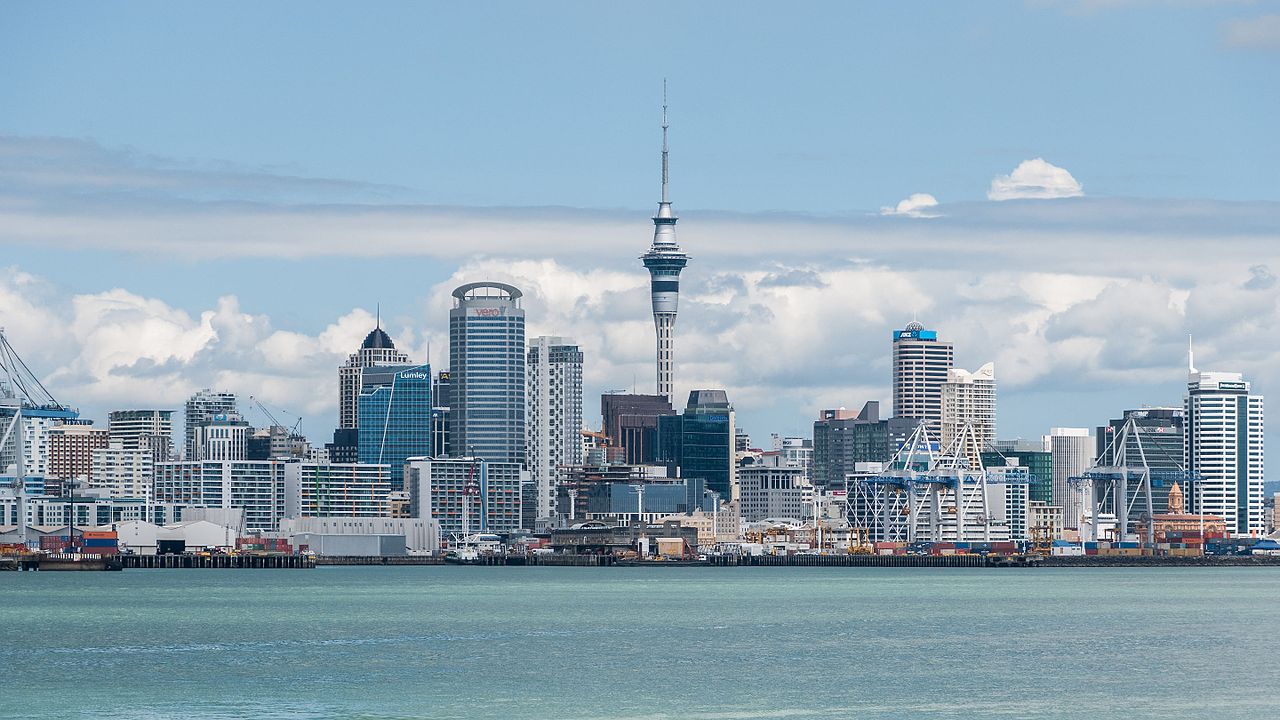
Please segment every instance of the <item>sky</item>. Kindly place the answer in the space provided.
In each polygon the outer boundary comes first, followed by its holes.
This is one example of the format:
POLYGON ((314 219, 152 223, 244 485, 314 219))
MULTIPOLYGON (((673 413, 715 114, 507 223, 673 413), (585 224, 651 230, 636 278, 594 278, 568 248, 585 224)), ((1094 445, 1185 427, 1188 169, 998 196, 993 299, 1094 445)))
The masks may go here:
POLYGON ((772 433, 807 435, 819 409, 889 400, 890 332, 916 318, 954 343, 959 367, 996 362, 999 437, 1039 437, 1053 427, 1095 427, 1132 406, 1181 404, 1191 334, 1199 368, 1241 372, 1265 395, 1279 373, 1280 144, 1277 140, 1280 2, 1039 1, 980 3, 375 3, 7 3, 0 8, 0 325, 55 396, 101 422, 110 408, 178 407, 201 386, 254 396, 322 442, 336 423, 337 367, 372 327, 377 306, 398 347, 439 367, 446 357, 450 289, 473 280, 511 281, 526 292, 529 333, 570 336, 586 351, 586 421, 598 425, 600 391, 653 388, 653 331, 643 266, 658 195, 662 83, 668 81, 672 191, 681 245, 689 254, 676 333, 676 402, 694 388, 724 387, 758 446, 772 433))

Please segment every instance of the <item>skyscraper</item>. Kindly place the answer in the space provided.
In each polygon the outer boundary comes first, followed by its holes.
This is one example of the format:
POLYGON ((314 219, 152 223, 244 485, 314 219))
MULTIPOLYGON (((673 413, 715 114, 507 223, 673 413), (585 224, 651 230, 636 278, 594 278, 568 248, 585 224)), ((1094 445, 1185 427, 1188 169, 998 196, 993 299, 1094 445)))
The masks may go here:
POLYGON ((996 441, 996 389, 993 363, 987 363, 972 373, 961 369, 952 369, 947 372, 947 381, 941 386, 941 400, 942 420, 941 443, 944 453, 958 441, 955 455, 968 461, 970 468, 978 468, 981 454, 996 441))
POLYGON ((657 213, 653 219, 655 230, 653 242, 648 252, 640 257, 651 275, 651 298, 656 334, 656 394, 670 400, 673 394, 674 374, 673 366, 674 330, 677 312, 680 274, 690 258, 679 249, 675 234, 676 218, 668 194, 668 158, 666 102, 664 85, 662 166, 661 177, 661 197, 657 213))
POLYGON ((528 464, 536 492, 536 519, 552 517, 553 512, 553 489, 558 466, 582 464, 582 444, 581 439, 583 408, 582 388, 583 372, 583 354, 577 345, 563 338, 542 336, 530 341, 527 359, 527 394, 528 464))
POLYGON ((410 364, 407 354, 397 350, 388 334, 380 328, 380 316, 377 324, 373 330, 368 333, 360 348, 349 356, 345 364, 339 368, 339 404, 338 429, 348 429, 357 427, 357 404, 361 386, 361 376, 364 368, 379 366, 410 364))
POLYGON ((471 456, 494 462, 525 463, 526 378, 525 314, 520 302, 523 293, 513 286, 495 282, 475 282, 453 290, 454 306, 450 311, 450 429, 453 454, 461 456, 471 456))
POLYGON ((921 323, 913 321, 902 330, 894 332, 892 345, 893 383, 893 417, 915 418, 924 422, 933 441, 938 441, 942 433, 941 387, 947 380, 947 374, 954 364, 954 350, 952 344, 938 341, 937 331, 925 329, 921 323))
POLYGON ((197 445, 200 438, 200 429, 216 419, 224 419, 228 416, 237 414, 237 399, 234 393, 226 392, 214 392, 207 388, 201 390, 186 401, 184 419, 184 457, 189 460, 199 459, 197 445))
POLYGON ((736 460, 734 447, 735 429, 735 413, 724 390, 695 390, 690 392, 684 414, 660 416, 658 434, 658 460, 667 464, 671 468, 679 467, 681 477, 704 480, 706 489, 719 493, 721 500, 727 501, 737 499, 736 460))
POLYGON ((431 455, 432 407, 431 397, 432 377, 429 365, 411 366, 370 366, 363 369, 357 405, 357 435, 358 459, 361 464, 390 464, 392 488, 398 490, 403 489, 403 469, 407 458, 431 455))
POLYGON ((1200 372, 1189 362, 1189 376, 1185 407, 1184 461, 1186 470, 1199 473, 1199 481, 1192 483, 1193 512, 1224 518, 1228 534, 1240 535, 1264 532, 1263 508, 1264 452, 1263 397, 1250 394, 1250 386, 1241 373, 1200 372))

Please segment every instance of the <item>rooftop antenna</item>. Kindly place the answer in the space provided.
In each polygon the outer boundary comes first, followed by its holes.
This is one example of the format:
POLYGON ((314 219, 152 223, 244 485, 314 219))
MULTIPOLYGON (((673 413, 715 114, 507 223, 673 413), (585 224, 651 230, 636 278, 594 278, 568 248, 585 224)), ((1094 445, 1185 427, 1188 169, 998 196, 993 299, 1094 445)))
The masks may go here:
POLYGON ((1192 343, 1192 336, 1189 332, 1188 337, 1188 367, 1189 373, 1197 373, 1196 369, 1194 365, 1194 355, 1192 343))
POLYGON ((663 113, 662 124, 663 138, 662 155, 661 202, 665 203, 669 202, 668 195, 668 142, 667 97, 667 82, 665 77, 663 83, 663 113))
POLYGON ((380 329, 380 301, 376 305, 376 328, 380 329))

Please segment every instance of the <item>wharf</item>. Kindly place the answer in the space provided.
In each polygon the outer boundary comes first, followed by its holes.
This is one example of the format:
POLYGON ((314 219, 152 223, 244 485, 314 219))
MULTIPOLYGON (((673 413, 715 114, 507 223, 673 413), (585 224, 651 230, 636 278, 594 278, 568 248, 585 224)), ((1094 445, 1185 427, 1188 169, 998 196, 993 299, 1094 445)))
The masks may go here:
POLYGON ((32 553, 20 555, 9 555, 0 557, 0 571, 119 571, 124 567, 116 556, 109 556, 65 554, 47 554, 32 553))
POLYGON ((245 554, 231 555, 173 554, 164 555, 122 555, 118 556, 124 568, 129 569, 310 569, 316 566, 315 557, 300 555, 251 555, 245 554))
POLYGON ((390 566, 438 565, 446 563, 441 556, 423 555, 388 556, 333 556, 317 556, 314 560, 314 564, 318 566, 365 566, 369 565, 390 566))
POLYGON ((1217 567, 1280 566, 1280 556, 1262 555, 1210 555, 1179 557, 1155 556, 1086 555, 1082 556, 1051 556, 1043 557, 1043 567, 1066 568, 1095 567, 1217 567))
POLYGON ((740 555, 710 556, 705 564, 716 566, 786 566, 851 567, 1038 567, 1042 558, 1035 555, 1023 555, 1005 556, 970 554, 948 555, 894 555, 848 554, 844 555, 740 555))

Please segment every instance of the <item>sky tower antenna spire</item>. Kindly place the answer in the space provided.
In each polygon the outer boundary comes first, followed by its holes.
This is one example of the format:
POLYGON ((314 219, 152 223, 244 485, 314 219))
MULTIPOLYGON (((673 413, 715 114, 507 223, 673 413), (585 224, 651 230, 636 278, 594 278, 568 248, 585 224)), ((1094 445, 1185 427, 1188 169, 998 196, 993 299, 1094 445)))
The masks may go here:
POLYGON ((663 135, 662 156, 661 199, 663 203, 669 202, 668 187, 668 130, 669 126, 667 116, 667 82, 665 77, 663 83, 663 103, 662 126, 663 135))

